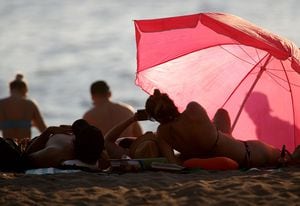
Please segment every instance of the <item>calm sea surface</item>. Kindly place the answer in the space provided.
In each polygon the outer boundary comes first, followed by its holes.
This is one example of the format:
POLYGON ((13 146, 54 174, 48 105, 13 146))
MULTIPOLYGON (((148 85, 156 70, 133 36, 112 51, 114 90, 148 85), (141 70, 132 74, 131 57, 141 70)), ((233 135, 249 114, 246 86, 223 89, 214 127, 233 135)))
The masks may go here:
MULTIPOLYGON (((142 108, 147 96, 141 89, 134 84, 136 65, 135 51, 136 52, 133 20, 140 19, 157 18, 206 12, 221 12, 232 13, 293 41, 300 47, 300 5, 299 0, 254 0, 250 1, 236 0, 151 0, 144 1, 138 0, 91 0, 87 1, 77 0, 0 0, 0 98, 6 97, 8 93, 8 84, 14 77, 17 72, 23 72, 29 84, 29 97, 37 101, 47 125, 71 124, 75 120, 81 117, 85 111, 91 107, 91 102, 89 94, 89 87, 92 82, 99 79, 106 80, 110 85, 113 93, 112 100, 130 104, 136 109, 142 108)), ((154 129, 157 125, 153 123, 143 123, 144 130, 154 129)))

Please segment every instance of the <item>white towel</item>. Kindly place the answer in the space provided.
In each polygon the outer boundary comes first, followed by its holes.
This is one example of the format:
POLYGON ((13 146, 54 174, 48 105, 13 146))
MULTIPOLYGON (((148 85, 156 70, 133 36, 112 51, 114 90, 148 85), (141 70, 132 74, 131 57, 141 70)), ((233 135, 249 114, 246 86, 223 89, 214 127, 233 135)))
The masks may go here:
POLYGON ((72 173, 79 172, 82 170, 68 169, 69 170, 55 168, 51 167, 47 168, 30 169, 25 171, 25 174, 28 174, 33 175, 31 174, 38 175, 51 174, 68 173, 72 173))
POLYGON ((98 161, 94 164, 88 164, 83 162, 79 160, 67 160, 63 162, 62 165, 69 166, 73 166, 84 167, 95 170, 98 169, 98 161))

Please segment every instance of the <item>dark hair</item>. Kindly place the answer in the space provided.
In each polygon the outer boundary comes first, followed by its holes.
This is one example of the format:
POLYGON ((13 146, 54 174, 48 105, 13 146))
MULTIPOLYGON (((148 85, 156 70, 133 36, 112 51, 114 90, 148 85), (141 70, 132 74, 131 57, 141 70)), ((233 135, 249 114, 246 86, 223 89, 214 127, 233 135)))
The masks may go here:
POLYGON ((79 135, 80 131, 84 128, 90 126, 86 120, 82 119, 79 119, 75 121, 74 122, 72 125, 72 130, 74 134, 75 135, 79 135))
POLYGON ((168 95, 165 93, 160 93, 159 89, 154 89, 154 94, 149 97, 146 102, 145 107, 148 114, 157 121, 161 123, 166 123, 171 121, 178 117, 180 113, 179 112, 177 108, 172 99, 170 99, 168 95))
POLYGON ((104 148, 104 138, 102 132, 97 128, 88 124, 88 123, 83 120, 78 120, 73 123, 72 128, 73 131, 75 135, 74 146, 75 153, 75 157, 83 162, 90 164, 93 164, 99 159, 104 148))
POLYGON ((16 90, 20 91, 25 90, 27 93, 27 85, 23 79, 24 76, 21 74, 17 74, 15 80, 14 79, 11 83, 10 81, 9 87, 10 85, 10 90, 16 90))
POLYGON ((123 148, 130 148, 130 147, 134 141, 133 139, 126 138, 122 139, 119 143, 119 146, 123 148))
POLYGON ((92 95, 97 95, 97 94, 101 95, 106 94, 110 92, 110 88, 109 87, 105 81, 97 81, 93 83, 92 84, 90 88, 90 91, 92 95))

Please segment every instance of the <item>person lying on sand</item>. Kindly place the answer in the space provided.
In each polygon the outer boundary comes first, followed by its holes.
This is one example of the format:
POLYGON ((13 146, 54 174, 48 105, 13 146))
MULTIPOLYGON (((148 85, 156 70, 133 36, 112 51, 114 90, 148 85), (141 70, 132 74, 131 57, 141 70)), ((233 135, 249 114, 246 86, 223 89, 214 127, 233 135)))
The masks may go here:
POLYGON ((95 165, 99 159, 101 159, 102 152, 104 148, 104 141, 103 136, 101 131, 95 127, 90 125, 83 119, 79 119, 74 122, 71 126, 49 127, 39 136, 32 140, 24 153, 26 157, 27 163, 29 163, 29 167, 37 168, 46 167, 60 167, 64 161, 69 160, 79 160, 87 164, 91 165, 95 165))
MULTIPOLYGON (((227 157, 237 162, 241 168, 258 167, 277 166, 281 155, 281 150, 257 140, 243 141, 238 140, 231 136, 230 125, 230 120, 228 115, 225 110, 219 110, 216 114, 213 123, 209 118, 204 108, 196 102, 190 102, 182 113, 179 112, 173 101, 167 94, 163 93, 156 89, 153 94, 147 100, 145 105, 146 110, 150 117, 154 119, 160 123, 157 129, 156 135, 159 144, 160 152, 172 163, 182 164, 184 160, 194 158, 227 157), (180 153, 180 158, 174 154, 174 149, 180 153)), ((294 157, 298 156, 299 150, 298 146, 292 156, 294 157)))
POLYGON ((138 121, 148 120, 148 115, 144 110, 140 110, 132 116, 116 125, 110 130, 106 134, 104 140, 105 148, 109 157, 112 159, 120 159, 125 157, 134 158, 150 158, 162 156, 160 155, 156 137, 154 133, 149 131, 137 137, 131 138, 122 136, 122 132, 131 125, 138 121))

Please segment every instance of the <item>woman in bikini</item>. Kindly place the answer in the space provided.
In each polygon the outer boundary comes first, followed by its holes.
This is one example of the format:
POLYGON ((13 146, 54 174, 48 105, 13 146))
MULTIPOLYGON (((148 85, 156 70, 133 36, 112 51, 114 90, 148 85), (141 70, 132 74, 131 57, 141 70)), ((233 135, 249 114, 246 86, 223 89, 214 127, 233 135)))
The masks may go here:
POLYGON ((161 155, 157 143, 157 139, 154 133, 149 131, 137 137, 122 137, 122 132, 131 125, 137 122, 137 121, 141 121, 148 120, 148 115, 145 110, 139 110, 131 117, 119 123, 106 133, 105 138, 104 136, 105 142, 105 148, 108 155, 111 159, 120 159, 125 157, 134 158, 147 158, 160 157, 161 155))
POLYGON ((231 136, 230 125, 230 120, 226 111, 222 109, 218 110, 213 121, 210 120, 204 108, 196 102, 190 102, 182 113, 180 113, 172 100, 165 94, 156 89, 153 94, 146 100, 146 110, 150 116, 160 123, 156 135, 158 140, 161 153, 172 163, 182 164, 185 159, 197 158, 226 157, 236 161, 240 167, 260 167, 277 166, 281 155, 281 151, 273 146, 264 143, 260 141, 253 140, 249 141, 240 141, 231 136), (174 150, 179 152, 180 156, 174 155, 174 150))
POLYGON ((32 125, 36 127, 42 133, 46 128, 44 121, 40 112, 36 104, 32 101, 26 97, 28 90, 26 82, 23 79, 23 74, 17 74, 15 79, 10 84, 10 96, 1 100, 0 101, 0 130, 2 130, 2 136, 5 138, 10 138, 14 140, 21 148, 25 148, 31 137, 31 129, 32 125))
POLYGON ((77 119, 71 126, 65 125, 48 127, 41 135, 34 138, 28 146, 23 154, 26 160, 25 165, 30 168, 55 167, 61 167, 63 162, 67 160, 80 160, 83 164, 94 165, 98 164, 98 167, 103 169, 107 166, 103 164, 107 161, 102 153, 104 148, 104 141, 103 136, 101 131, 95 127, 89 124, 83 119, 77 119))

